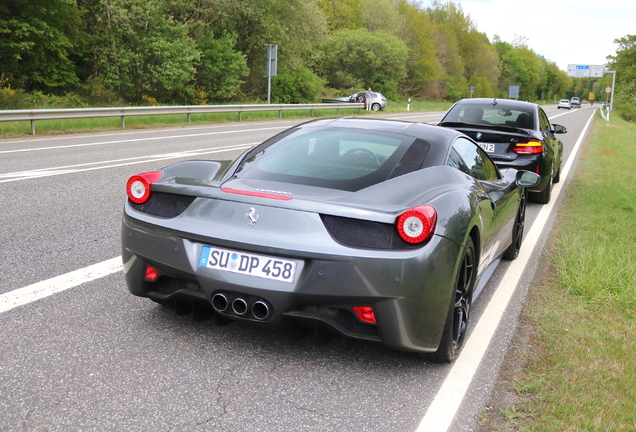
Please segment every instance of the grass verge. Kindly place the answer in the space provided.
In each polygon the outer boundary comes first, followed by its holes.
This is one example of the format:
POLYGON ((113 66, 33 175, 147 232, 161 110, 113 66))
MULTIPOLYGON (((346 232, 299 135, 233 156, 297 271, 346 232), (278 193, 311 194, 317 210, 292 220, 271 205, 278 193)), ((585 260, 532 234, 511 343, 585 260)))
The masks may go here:
MULTIPOLYGON (((121 122, 120 117, 73 119, 59 120, 41 120, 35 122, 36 135, 51 135, 69 133, 84 133, 121 130, 121 122)), ((188 126, 187 115, 176 115, 134 116, 125 118, 125 129, 137 129, 188 126)), ((282 118, 287 119, 322 117, 336 117, 336 109, 314 110, 312 117, 310 110, 282 111, 279 118, 279 111, 263 112, 246 112, 241 115, 241 121, 262 121, 282 118)), ((239 121, 239 113, 202 113, 191 115, 191 125, 198 125, 213 124, 239 121)), ((20 122, 0 122, 0 139, 30 136, 30 121, 20 122)), ((445 111, 452 105, 447 102, 412 102, 409 107, 411 111, 445 111)), ((407 111, 407 101, 398 101, 389 103, 385 113, 402 112, 407 111)), ((340 109, 338 116, 363 116, 367 114, 365 110, 351 109, 340 109)))
POLYGON ((636 149, 636 125, 613 118, 611 123, 596 119, 595 128, 583 149, 574 177, 567 191, 553 234, 551 265, 553 272, 547 283, 532 287, 521 319, 531 324, 533 333, 522 360, 527 365, 511 379, 517 402, 498 409, 506 425, 490 430, 541 431, 636 431, 636 149))

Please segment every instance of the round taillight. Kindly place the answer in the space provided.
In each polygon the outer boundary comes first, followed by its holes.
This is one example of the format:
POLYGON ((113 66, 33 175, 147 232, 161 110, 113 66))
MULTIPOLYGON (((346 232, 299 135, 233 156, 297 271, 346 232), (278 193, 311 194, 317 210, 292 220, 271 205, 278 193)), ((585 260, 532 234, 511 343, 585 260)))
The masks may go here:
POLYGON ((126 188, 127 194, 130 200, 137 204, 143 204, 149 199, 151 194, 150 185, 154 182, 161 178, 161 172, 148 172, 133 176, 128 180, 126 188))
POLYGON ((414 244, 422 242, 428 239, 434 231, 436 223, 437 215, 435 208, 431 206, 418 206, 408 210, 398 217, 396 224, 400 237, 406 242, 414 244))

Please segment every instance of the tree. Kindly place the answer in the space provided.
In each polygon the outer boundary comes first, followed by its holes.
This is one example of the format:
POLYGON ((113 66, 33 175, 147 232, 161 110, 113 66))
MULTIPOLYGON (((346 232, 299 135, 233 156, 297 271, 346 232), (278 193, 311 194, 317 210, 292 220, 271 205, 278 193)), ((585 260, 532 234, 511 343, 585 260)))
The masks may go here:
POLYGON ((606 57, 611 61, 608 66, 612 69, 616 71, 616 81, 615 104, 616 108, 623 118, 632 122, 636 122, 636 35, 626 35, 625 37, 614 40, 619 46, 615 55, 606 57))
POLYGON ((196 36, 197 44, 200 51, 200 62, 196 65, 197 72, 195 77, 197 85, 207 93, 208 97, 215 101, 223 101, 234 97, 238 89, 243 82, 241 78, 247 76, 249 72, 244 54, 235 50, 236 40, 236 35, 225 33, 217 39, 213 33, 208 33, 200 29, 196 36))
POLYGON ((328 28, 331 31, 341 29, 356 29, 362 27, 362 19, 359 14, 358 5, 359 0, 319 0, 318 5, 326 16, 328 28))
POLYGON ((73 56, 80 53, 82 48, 82 37, 80 11, 75 0, 48 0, 44 2, 35 2, 28 0, 3 0, 0 4, 0 62, 4 76, 15 86, 29 91, 36 90, 52 90, 73 85, 78 83, 73 56))
POLYGON ((393 4, 392 0, 358 0, 358 14, 361 20, 361 28, 366 28, 369 32, 384 31, 390 34, 397 35, 400 27, 401 18, 393 4))
MULTIPOLYGON (((445 54, 446 72, 454 79, 445 81, 455 86, 464 81, 459 78, 461 74, 466 82, 479 88, 481 96, 488 97, 495 96, 500 71, 498 65, 498 55, 495 48, 491 45, 485 34, 478 32, 475 25, 468 15, 464 13, 460 5, 450 2, 444 3, 434 0, 433 5, 436 9, 428 11, 433 19, 439 26, 439 46, 448 44, 445 54)), ((463 94, 467 95, 470 89, 466 88, 463 94)), ((451 93, 456 93, 457 88, 451 93)))
POLYGON ((409 51, 405 43, 398 38, 383 32, 369 32, 363 29, 353 30, 344 29, 332 32, 331 37, 320 47, 321 55, 317 68, 319 75, 324 76, 331 87, 345 89, 370 87, 384 94, 389 98, 397 97, 398 83, 406 77, 406 63, 409 51))
POLYGON ((407 76, 400 84, 400 93, 406 94, 410 96, 422 97, 428 94, 430 84, 440 79, 442 74, 442 66, 438 59, 438 52, 434 42, 434 26, 426 12, 402 0, 397 5, 397 9, 401 16, 402 26, 399 37, 404 40, 410 51, 407 61, 407 76))
POLYGON ((253 96, 262 95, 267 82, 263 78, 266 65, 266 44, 278 44, 278 68, 296 69, 304 67, 313 47, 321 43, 326 36, 327 30, 326 18, 322 10, 318 7, 317 0, 240 0, 242 1, 229 2, 226 9, 217 11, 217 18, 212 27, 225 29, 237 34, 237 49, 245 54, 250 73, 243 87, 244 92, 253 96))
POLYGON ((94 77, 109 87, 115 88, 125 97, 132 100, 140 100, 142 95, 150 95, 160 100, 169 100, 180 94, 191 92, 195 73, 195 63, 201 58, 194 41, 188 37, 188 28, 184 25, 176 22, 165 13, 165 3, 160 0, 102 0, 96 5, 95 18, 94 77))
POLYGON ((627 83, 636 82, 636 35, 626 35, 625 37, 614 40, 614 43, 618 44, 618 48, 615 55, 608 56, 609 64, 610 68, 617 71, 617 83, 627 83))

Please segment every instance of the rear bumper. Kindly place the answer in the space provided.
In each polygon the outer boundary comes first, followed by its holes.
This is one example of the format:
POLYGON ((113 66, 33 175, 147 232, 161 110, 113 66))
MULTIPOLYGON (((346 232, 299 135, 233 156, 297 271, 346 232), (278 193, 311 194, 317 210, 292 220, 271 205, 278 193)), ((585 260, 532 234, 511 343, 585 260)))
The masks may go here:
POLYGON ((279 256, 297 261, 297 272, 293 284, 198 267, 198 258, 203 244, 215 244, 215 239, 202 239, 145 223, 124 214, 122 225, 122 256, 128 289, 134 295, 151 298, 161 303, 196 303, 226 318, 251 322, 255 324, 276 326, 289 319, 318 325, 352 338, 379 342, 392 349, 421 352, 434 352, 439 344, 453 287, 455 271, 461 246, 440 236, 434 236, 424 248, 408 251, 360 251, 359 255, 351 256, 351 248, 344 247, 349 254, 337 255, 302 251, 280 250, 247 245, 217 245, 247 252, 279 256), (353 312, 353 306, 373 306, 377 321, 376 325, 360 321, 353 312), (146 264, 159 269, 159 277, 153 283, 144 279, 146 264), (220 295, 228 300, 224 309, 220 295), (238 312, 234 306, 235 300, 239 302, 238 312))

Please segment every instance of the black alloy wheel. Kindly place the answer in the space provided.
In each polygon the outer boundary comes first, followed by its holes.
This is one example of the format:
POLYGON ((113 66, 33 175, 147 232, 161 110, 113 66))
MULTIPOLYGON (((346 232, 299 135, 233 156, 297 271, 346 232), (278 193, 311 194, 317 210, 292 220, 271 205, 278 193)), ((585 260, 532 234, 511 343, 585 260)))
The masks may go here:
POLYGON ((453 361, 457 356, 463 344, 469 320, 477 268, 475 248, 471 237, 469 237, 464 249, 457 276, 455 286, 455 292, 448 313, 440 344, 437 351, 433 353, 427 353, 423 356, 430 361, 441 363, 447 363, 453 361))
POLYGON ((518 211, 513 229, 512 243, 504 253, 503 258, 509 260, 513 260, 518 257, 523 239, 525 225, 526 203, 527 203, 525 190, 523 191, 518 211))

